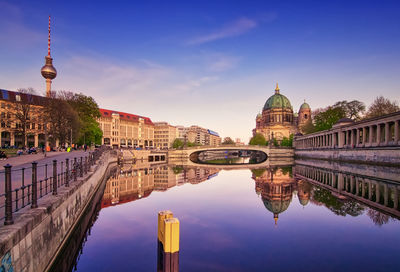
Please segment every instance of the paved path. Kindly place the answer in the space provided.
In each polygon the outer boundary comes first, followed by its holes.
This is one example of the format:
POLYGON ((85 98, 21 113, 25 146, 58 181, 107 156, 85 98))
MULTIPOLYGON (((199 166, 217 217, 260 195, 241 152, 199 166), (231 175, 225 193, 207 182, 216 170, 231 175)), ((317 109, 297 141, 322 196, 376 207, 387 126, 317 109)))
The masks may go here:
POLYGON ((58 162, 57 172, 65 171, 65 159, 68 158, 72 161, 76 157, 78 158, 87 156, 90 152, 78 151, 71 152, 48 152, 45 158, 42 153, 38 154, 23 155, 19 157, 10 158, 6 160, 0 161, 0 193, 4 193, 4 170, 3 166, 7 164, 12 165, 12 189, 22 186, 22 173, 21 169, 25 167, 24 174, 24 184, 26 185, 31 183, 31 178, 32 174, 31 170, 32 162, 34 161, 38 162, 37 175, 38 181, 43 178, 52 176, 52 162, 55 158, 58 162), (63 169, 61 169, 61 160, 63 163, 63 169), (47 168, 46 170, 45 164, 47 164, 47 168), (47 169, 47 175, 45 174, 47 169))

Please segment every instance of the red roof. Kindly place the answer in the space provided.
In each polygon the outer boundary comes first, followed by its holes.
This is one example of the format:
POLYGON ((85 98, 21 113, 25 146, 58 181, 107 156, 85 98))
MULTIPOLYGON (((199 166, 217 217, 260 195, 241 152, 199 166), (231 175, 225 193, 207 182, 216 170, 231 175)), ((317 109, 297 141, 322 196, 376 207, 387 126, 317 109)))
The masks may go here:
POLYGON ((139 120, 139 118, 143 118, 145 123, 145 124, 154 125, 150 118, 136 115, 122 112, 104 109, 100 109, 100 112, 103 117, 111 117, 112 114, 115 113, 120 115, 120 119, 123 120, 133 121, 138 122, 139 120))

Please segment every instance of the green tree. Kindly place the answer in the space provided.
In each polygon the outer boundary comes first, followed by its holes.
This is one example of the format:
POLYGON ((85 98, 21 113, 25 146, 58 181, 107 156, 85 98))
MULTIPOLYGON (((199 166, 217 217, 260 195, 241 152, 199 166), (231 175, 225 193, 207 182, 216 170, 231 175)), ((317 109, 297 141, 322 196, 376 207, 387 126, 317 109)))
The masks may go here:
POLYGON ((257 133, 250 139, 249 144, 250 145, 266 145, 266 140, 264 136, 260 133, 257 133))
POLYGON ((354 100, 349 102, 345 100, 344 101, 340 101, 335 103, 332 108, 337 108, 337 107, 341 108, 344 112, 345 113, 345 117, 355 120, 360 120, 362 115, 365 113, 366 107, 364 103, 357 100, 354 100))
POLYGON ((226 145, 235 144, 235 142, 229 137, 225 137, 222 143, 220 144, 226 145))
POLYGON ((395 112, 400 111, 400 109, 396 101, 390 101, 390 100, 383 97, 384 96, 378 96, 369 107, 365 117, 368 118, 378 117, 387 114, 395 112))
POLYGON ((311 119, 308 119, 306 123, 305 123, 301 126, 301 130, 304 134, 308 134, 312 133, 316 131, 316 129, 311 119))
POLYGON ((326 109, 322 111, 315 115, 314 119, 315 125, 315 129, 316 131, 320 131, 329 129, 342 118, 343 118, 347 115, 342 107, 335 107, 331 106, 326 109))
POLYGON ((293 143, 293 134, 292 134, 288 137, 290 138, 284 137, 283 138, 281 142, 281 146, 292 147, 293 143))
POLYGON ((101 144, 102 132, 97 121, 97 119, 101 116, 98 105, 94 99, 81 93, 77 94, 71 92, 67 92, 63 91, 65 92, 60 92, 60 96, 64 98, 69 103, 79 116, 80 124, 79 136, 78 140, 78 144, 84 144, 89 145, 93 143, 97 144, 101 144))
POLYGON ((176 149, 181 148, 184 146, 184 142, 180 139, 176 138, 174 141, 173 140, 172 147, 176 149))

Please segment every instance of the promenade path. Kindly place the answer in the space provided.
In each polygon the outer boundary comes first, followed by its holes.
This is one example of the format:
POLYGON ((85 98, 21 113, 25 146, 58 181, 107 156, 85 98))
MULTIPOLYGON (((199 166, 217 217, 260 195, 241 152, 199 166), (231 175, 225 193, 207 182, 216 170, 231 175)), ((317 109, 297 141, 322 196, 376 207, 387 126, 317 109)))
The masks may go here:
POLYGON ((59 151, 61 152, 47 152, 46 156, 45 158, 43 153, 35 154, 23 155, 16 157, 12 157, 5 160, 0 160, 0 193, 4 193, 4 165, 8 164, 12 165, 12 189, 22 186, 22 173, 21 169, 25 167, 24 174, 24 185, 31 184, 31 178, 32 174, 31 170, 32 162, 36 161, 38 163, 38 167, 37 176, 38 180, 43 179, 46 175, 46 169, 45 165, 47 164, 47 177, 52 176, 53 170, 52 166, 52 162, 55 158, 58 161, 57 166, 58 164, 57 171, 58 173, 65 169, 65 161, 68 157, 71 160, 76 157, 78 158, 87 156, 89 153, 89 151, 79 151, 65 152, 59 151), (63 162, 63 169, 61 169, 61 163, 59 162, 63 162))

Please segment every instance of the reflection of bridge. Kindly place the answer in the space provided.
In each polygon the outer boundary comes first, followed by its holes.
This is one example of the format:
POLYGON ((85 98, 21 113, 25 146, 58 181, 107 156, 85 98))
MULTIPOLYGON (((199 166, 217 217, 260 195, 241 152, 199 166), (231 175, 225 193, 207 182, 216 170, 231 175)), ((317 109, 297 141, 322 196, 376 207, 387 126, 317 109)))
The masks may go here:
POLYGON ((370 207, 387 213, 400 219, 399 200, 399 196, 400 184, 396 181, 385 179, 382 177, 378 178, 370 176, 331 169, 312 166, 305 164, 299 164, 296 160, 295 173, 295 177, 298 179, 302 179, 317 185, 335 193, 340 196, 349 197, 354 199, 370 207))
POLYGON ((272 148, 268 146, 257 146, 255 145, 249 146, 222 145, 220 146, 201 146, 183 149, 171 150, 168 153, 168 162, 178 165, 193 166, 197 166, 201 165, 217 169, 234 169, 247 168, 245 169, 254 168, 267 167, 279 165, 285 165, 293 163, 293 156, 294 152, 293 149, 287 148, 272 148), (201 164, 195 163, 190 160, 190 156, 194 153, 197 153, 207 151, 216 151, 218 150, 223 151, 236 150, 259 151, 264 153, 268 156, 267 160, 261 163, 257 164, 220 165, 210 164, 201 164))

